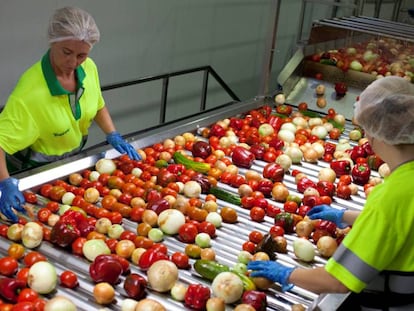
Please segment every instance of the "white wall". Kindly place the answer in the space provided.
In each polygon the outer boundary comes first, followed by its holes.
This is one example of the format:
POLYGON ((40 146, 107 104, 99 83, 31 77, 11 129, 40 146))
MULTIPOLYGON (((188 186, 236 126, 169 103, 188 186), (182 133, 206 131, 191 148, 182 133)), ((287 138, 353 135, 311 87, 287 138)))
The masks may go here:
MULTIPOLYGON (((159 74, 206 65, 211 65, 242 100, 253 98, 260 90, 266 52, 269 44, 276 0, 82 0, 2 0, 0 6, 0 107, 4 105, 20 74, 29 66, 41 58, 48 47, 46 33, 49 17, 56 8, 68 5, 80 6, 94 16, 101 32, 101 40, 91 52, 91 56, 99 66, 101 85, 106 85, 159 74)), ((160 81, 109 91, 103 94, 119 131, 124 134, 147 128, 158 123, 161 86, 160 81)), ((276 77, 296 49, 296 45, 302 0, 281 0, 276 47, 274 52, 270 91, 276 89, 276 77)), ((170 80, 169 103, 167 111, 167 121, 188 114, 197 112, 200 104, 202 74, 194 74, 184 78, 170 80)), ((207 107, 213 107, 231 100, 211 78, 207 107)), ((329 7, 311 9, 305 17, 305 30, 309 28, 314 17, 329 16, 329 7)), ((105 136, 93 125, 88 146, 103 141, 105 136)))

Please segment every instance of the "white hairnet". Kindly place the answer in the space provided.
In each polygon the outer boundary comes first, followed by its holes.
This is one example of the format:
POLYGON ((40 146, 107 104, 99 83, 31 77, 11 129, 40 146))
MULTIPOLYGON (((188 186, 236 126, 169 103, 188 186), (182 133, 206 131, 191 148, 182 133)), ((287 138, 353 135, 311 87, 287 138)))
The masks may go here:
POLYGON ((73 7, 65 7, 55 11, 49 22, 48 35, 49 43, 58 42, 68 40, 80 40, 86 42, 92 47, 100 38, 100 32, 92 16, 84 10, 73 7))
POLYGON ((374 81, 360 94, 359 99, 355 105, 354 116, 356 123, 362 127, 370 136, 383 141, 390 145, 405 144, 414 144, 414 86, 411 82, 404 78, 395 76, 388 76, 374 81))

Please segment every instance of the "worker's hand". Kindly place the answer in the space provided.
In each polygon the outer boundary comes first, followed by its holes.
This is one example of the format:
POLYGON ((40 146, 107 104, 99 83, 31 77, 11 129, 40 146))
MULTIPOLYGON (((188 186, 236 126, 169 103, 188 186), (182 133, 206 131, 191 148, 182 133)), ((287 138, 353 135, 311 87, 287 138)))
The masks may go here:
POLYGON ((335 223, 338 227, 343 228, 347 227, 347 224, 343 222, 342 218, 345 211, 345 209, 338 209, 331 207, 328 205, 317 205, 319 206, 314 206, 307 214, 308 217, 313 220, 316 219, 322 219, 331 221, 335 223))
POLYGON ((12 209, 13 207, 17 211, 21 212, 26 213, 26 211, 23 206, 25 199, 23 195, 18 188, 19 180, 10 177, 5 179, 0 182, 0 212, 5 216, 12 222, 17 222, 18 218, 12 209))
POLYGON ((263 277, 268 279, 274 282, 278 282, 282 286, 282 290, 286 291, 292 288, 294 284, 289 284, 289 277, 292 272, 295 268, 291 267, 287 267, 275 261, 262 261, 250 261, 246 267, 250 270, 254 270, 250 274, 251 277, 263 277))
POLYGON ((141 160, 140 156, 131 144, 127 143, 118 132, 115 131, 110 133, 106 136, 108 143, 112 145, 117 151, 123 154, 127 154, 128 155, 130 159, 137 160, 141 160))

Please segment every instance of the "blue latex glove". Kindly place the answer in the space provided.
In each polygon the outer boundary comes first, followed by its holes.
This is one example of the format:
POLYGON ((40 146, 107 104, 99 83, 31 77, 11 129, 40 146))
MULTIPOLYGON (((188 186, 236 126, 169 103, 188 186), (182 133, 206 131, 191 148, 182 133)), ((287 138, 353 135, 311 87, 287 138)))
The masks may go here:
POLYGON ((345 209, 339 209, 333 208, 328 205, 317 205, 319 206, 314 206, 307 214, 308 217, 313 220, 314 219, 322 219, 331 221, 335 223, 338 227, 343 228, 347 227, 348 225, 342 221, 343 215, 345 211, 345 209))
POLYGON ((133 147, 133 146, 126 142, 118 132, 114 131, 114 132, 109 133, 106 137, 108 143, 112 145, 116 150, 122 154, 126 154, 128 155, 130 159, 137 160, 141 160, 140 156, 133 147))
POLYGON ((293 284, 289 284, 288 281, 290 275, 295 268, 291 267, 287 267, 275 261, 257 261, 250 261, 247 266, 248 270, 253 270, 249 276, 256 277, 264 277, 274 282, 278 282, 282 287, 282 291, 290 290, 293 286, 293 284))
POLYGON ((24 202, 25 204, 25 199, 23 195, 18 188, 19 180, 10 177, 5 179, 0 182, 0 210, 3 215, 7 217, 10 221, 15 222, 19 221, 17 216, 12 209, 13 207, 17 211, 24 213, 27 211, 23 207, 24 202))

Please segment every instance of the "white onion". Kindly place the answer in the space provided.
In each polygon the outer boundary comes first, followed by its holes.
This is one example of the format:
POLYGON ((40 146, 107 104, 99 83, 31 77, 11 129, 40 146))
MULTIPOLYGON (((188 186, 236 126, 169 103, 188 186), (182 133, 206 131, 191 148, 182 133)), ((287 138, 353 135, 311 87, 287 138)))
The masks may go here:
POLYGON ((321 237, 320 237, 317 243, 317 247, 318 251, 322 257, 328 258, 331 257, 336 250, 338 245, 336 241, 333 237, 329 236, 323 236, 321 237))
POLYGON ((324 139, 327 136, 328 132, 326 128, 322 125, 317 125, 313 127, 311 131, 311 134, 316 136, 320 139, 324 139))
POLYGON ((102 174, 104 173, 111 174, 115 171, 116 167, 116 165, 114 161, 110 159, 102 158, 96 162, 95 167, 96 171, 102 174))
POLYGON ((27 282, 29 287, 39 294, 47 294, 52 292, 56 288, 58 279, 57 277, 57 273, 55 268, 52 264, 47 261, 39 261, 32 265, 29 270, 27 282))
POLYGON ((206 221, 211 223, 217 228, 221 227, 222 223, 222 218, 220 214, 216 212, 209 212, 207 216, 206 217, 206 221))
POLYGON ((121 311, 135 311, 136 307, 138 303, 138 301, 130 298, 127 298, 123 300, 121 304, 121 311))
POLYGON ((105 242, 101 239, 90 239, 92 240, 87 240, 84 244, 82 250, 84 256, 90 261, 94 261, 94 260, 98 255, 105 254, 110 255, 111 251, 105 242))
POLYGON ((168 260, 158 260, 152 264, 149 268, 147 272, 148 282, 152 289, 158 292, 163 292, 170 291, 178 279, 178 269, 176 265, 172 262, 168 260))
POLYGON ((46 301, 46 303, 44 307, 44 311, 76 311, 77 309, 76 305, 69 298, 64 296, 58 295, 46 301))
POLYGON ((312 127, 319 125, 323 125, 323 122, 321 118, 316 117, 314 118, 310 118, 308 121, 309 126, 312 127))
POLYGON ((228 304, 233 303, 240 299, 243 293, 244 288, 243 287, 243 283, 239 277, 235 273, 231 272, 221 272, 213 279, 212 284, 212 289, 214 296, 221 298, 228 304))
POLYGON ((27 222, 24 226, 22 232, 22 237, 21 237, 23 245, 28 248, 34 248, 40 245, 43 239, 43 229, 38 223, 34 222, 27 222))
POLYGON ((292 159, 286 154, 281 154, 276 158, 275 162, 280 165, 281 165, 285 172, 289 171, 290 168, 292 164, 292 159))
POLYGON ((315 256, 315 246, 308 240, 303 238, 299 238, 294 241, 293 244, 294 253, 298 259, 302 260, 306 262, 312 262, 315 256))
POLYGON ((172 298, 177 301, 184 301, 186 291, 187 291, 188 286, 181 282, 176 282, 170 291, 172 298))
POLYGON ((278 138, 284 141, 289 143, 294 141, 295 137, 294 131, 293 133, 292 131, 285 129, 283 129, 278 132, 278 138))
POLYGON ((302 128, 306 128, 308 127, 308 123, 306 119, 300 116, 299 116, 292 118, 292 123, 296 125, 298 127, 302 128))
POLYGON ((200 185, 198 182, 190 180, 184 184, 183 192, 186 197, 192 198, 196 198, 200 196, 202 190, 200 185))
POLYGON ((288 130, 293 133, 295 133, 297 128, 296 129, 296 125, 291 122, 285 122, 287 123, 283 123, 280 129, 281 130, 288 130))
POLYGON ((158 221, 158 227, 166 234, 172 235, 177 234, 179 229, 185 222, 185 217, 182 212, 176 209, 167 209, 159 213, 157 223, 158 221))
POLYGON ((302 159, 303 155, 303 153, 299 147, 287 147, 285 151, 285 154, 289 156, 291 159, 293 164, 294 163, 300 163, 302 159))
POLYGON ((381 177, 387 177, 391 172, 388 164, 387 163, 383 163, 383 165, 382 163, 378 169, 378 172, 381 177))
POLYGON ((153 299, 149 298, 143 298, 145 299, 141 299, 136 306, 136 307, 135 311, 166 311, 165 307, 159 302, 153 299))

